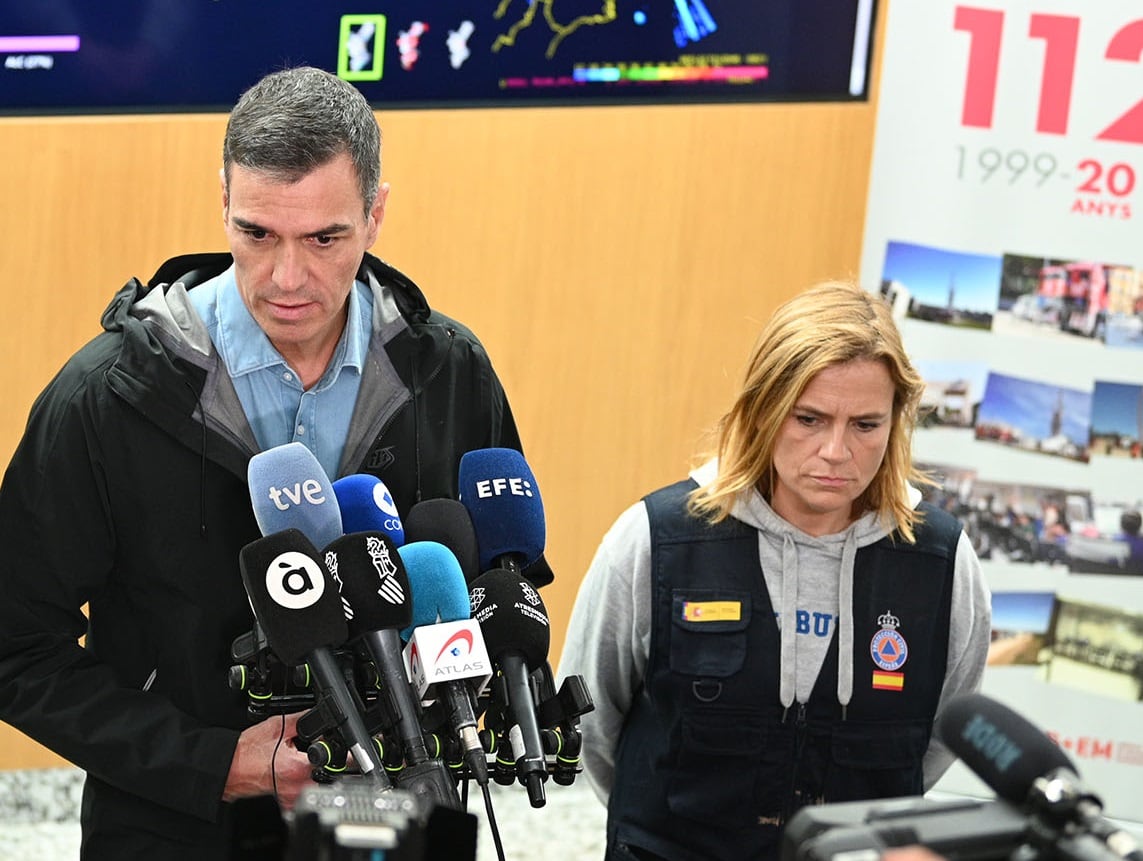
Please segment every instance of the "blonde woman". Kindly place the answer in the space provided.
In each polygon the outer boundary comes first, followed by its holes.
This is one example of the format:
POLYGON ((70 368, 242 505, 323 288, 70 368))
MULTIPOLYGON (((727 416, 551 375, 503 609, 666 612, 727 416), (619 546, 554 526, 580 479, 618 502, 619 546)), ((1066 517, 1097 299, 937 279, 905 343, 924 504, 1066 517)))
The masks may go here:
POLYGON ((740 394, 716 427, 716 452, 685 480, 652 493, 623 513, 604 538, 582 585, 571 620, 559 674, 581 674, 590 686, 596 709, 583 717, 583 763, 595 791, 608 805, 608 859, 777 859, 782 829, 792 814, 804 804, 920 794, 935 782, 954 758, 931 734, 942 702, 979 687, 990 636, 990 596, 969 540, 953 517, 922 501, 910 452, 923 381, 910 363, 885 300, 850 283, 825 283, 779 306, 753 348, 740 394))

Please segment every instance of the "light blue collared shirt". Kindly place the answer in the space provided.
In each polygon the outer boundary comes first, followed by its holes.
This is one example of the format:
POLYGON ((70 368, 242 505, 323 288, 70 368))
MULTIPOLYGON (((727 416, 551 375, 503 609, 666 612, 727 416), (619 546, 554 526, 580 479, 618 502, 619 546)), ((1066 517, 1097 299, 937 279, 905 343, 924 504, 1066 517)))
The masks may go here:
POLYGON ((347 324, 326 370, 318 382, 305 392, 296 373, 276 350, 248 310, 238 291, 233 265, 222 274, 188 291, 190 302, 201 317, 231 377, 254 436, 262 450, 297 441, 311 450, 331 480, 336 480, 369 345, 372 323, 372 292, 364 283, 356 282, 350 292, 347 324))

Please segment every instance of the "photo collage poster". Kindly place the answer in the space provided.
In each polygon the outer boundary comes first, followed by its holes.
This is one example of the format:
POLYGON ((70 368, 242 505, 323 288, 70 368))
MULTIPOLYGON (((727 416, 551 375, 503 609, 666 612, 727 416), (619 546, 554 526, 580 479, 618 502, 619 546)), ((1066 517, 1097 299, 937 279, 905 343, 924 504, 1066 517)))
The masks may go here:
MULTIPOLYGON (((925 496, 960 519, 982 562, 993 597, 992 641, 982 690, 1046 731, 1071 759, 1084 781, 1101 793, 1105 815, 1143 825, 1143 292, 1143 7, 1128 1, 1037 0, 1034 4, 999 1, 893 0, 888 7, 860 278, 892 304, 910 354, 926 382, 922 420, 915 437, 914 456, 936 481, 925 496)), ((985 797, 994 793, 958 761, 936 788, 985 797)))

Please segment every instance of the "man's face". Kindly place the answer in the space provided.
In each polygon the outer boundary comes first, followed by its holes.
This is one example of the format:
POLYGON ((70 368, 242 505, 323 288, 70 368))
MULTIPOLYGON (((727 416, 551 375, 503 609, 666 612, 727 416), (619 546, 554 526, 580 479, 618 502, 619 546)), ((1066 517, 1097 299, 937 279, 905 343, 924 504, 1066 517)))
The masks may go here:
POLYGON ((773 456, 774 483, 771 504, 775 512, 807 534, 818 536, 842 532, 854 519, 853 504, 870 485, 883 461, 891 430, 894 386, 887 368, 881 361, 859 360, 825 369, 812 379, 779 430, 773 456))
POLYGON ((376 241, 389 187, 383 186, 369 214, 365 214, 352 162, 348 154, 341 154, 293 184, 279 182, 262 173, 233 165, 228 189, 223 185, 224 223, 235 266, 238 289, 249 311, 275 347, 304 377, 322 373, 336 346, 346 321, 346 301, 364 252, 376 241))

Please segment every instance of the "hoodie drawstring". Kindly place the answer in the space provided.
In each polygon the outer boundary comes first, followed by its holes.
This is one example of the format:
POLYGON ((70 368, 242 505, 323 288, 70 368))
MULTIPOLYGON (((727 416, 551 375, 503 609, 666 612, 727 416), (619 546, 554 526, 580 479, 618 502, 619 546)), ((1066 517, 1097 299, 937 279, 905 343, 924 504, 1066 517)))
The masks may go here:
POLYGON ((838 591, 839 616, 838 641, 838 661, 837 696, 842 712, 842 721, 846 718, 847 706, 852 697, 853 689, 853 653, 854 627, 852 614, 853 606, 853 585, 854 567, 857 545, 855 532, 851 529, 846 536, 842 551, 838 591))

